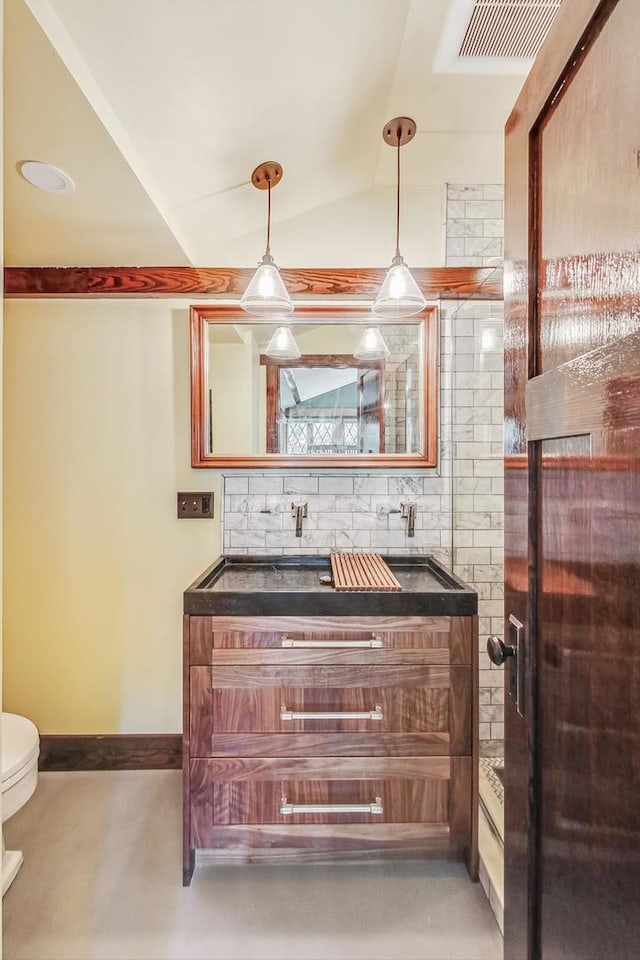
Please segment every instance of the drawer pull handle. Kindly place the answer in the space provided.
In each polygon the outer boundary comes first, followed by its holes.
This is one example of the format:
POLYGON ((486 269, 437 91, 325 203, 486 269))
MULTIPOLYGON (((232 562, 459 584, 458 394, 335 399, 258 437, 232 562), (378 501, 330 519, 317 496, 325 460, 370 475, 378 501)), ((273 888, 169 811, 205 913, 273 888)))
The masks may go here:
POLYGON ((376 705, 375 709, 370 711, 345 711, 327 712, 305 711, 297 712, 288 710, 286 705, 282 705, 280 712, 280 721, 308 720, 368 720, 383 721, 384 717, 383 710, 380 705, 376 705))
POLYGON ((360 640, 313 640, 295 639, 285 634, 281 636, 281 648, 316 649, 349 648, 363 648, 370 649, 374 648, 378 649, 384 647, 384 640, 379 636, 375 635, 368 639, 360 640))
POLYGON ((356 804, 342 804, 338 803, 316 804, 299 804, 289 803, 286 796, 281 797, 280 815, 306 814, 305 813, 313 814, 334 813, 344 814, 349 813, 359 813, 379 815, 383 814, 382 797, 376 797, 374 801, 370 803, 356 804))

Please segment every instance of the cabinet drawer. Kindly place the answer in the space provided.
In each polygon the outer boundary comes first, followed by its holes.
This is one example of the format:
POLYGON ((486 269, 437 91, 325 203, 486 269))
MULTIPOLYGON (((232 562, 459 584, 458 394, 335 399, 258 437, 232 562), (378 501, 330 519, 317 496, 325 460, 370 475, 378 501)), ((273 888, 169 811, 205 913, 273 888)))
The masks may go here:
MULTIPOLYGON (((466 667, 423 666, 353 667, 338 666, 230 667, 191 667, 192 724, 191 729, 191 756, 211 756, 217 754, 216 737, 233 735, 237 755, 256 755, 260 750, 259 736, 278 738, 279 750, 287 756, 286 737, 332 734, 344 736, 366 734, 372 737, 389 734, 438 734, 442 753, 469 754, 471 746, 471 670, 466 667)), ((361 753, 363 737, 351 746, 352 753, 361 753)))
POLYGON ((446 825, 463 843, 469 832, 468 814, 471 785, 469 758, 399 759, 324 758, 313 760, 256 759, 243 761, 195 760, 191 762, 193 839, 195 846, 207 846, 207 831, 213 826, 241 824, 421 823, 446 825))
POLYGON ((191 664, 320 663, 371 664, 375 663, 406 662, 441 664, 471 662, 471 618, 442 617, 300 618, 201 617, 191 618, 190 659, 191 664))

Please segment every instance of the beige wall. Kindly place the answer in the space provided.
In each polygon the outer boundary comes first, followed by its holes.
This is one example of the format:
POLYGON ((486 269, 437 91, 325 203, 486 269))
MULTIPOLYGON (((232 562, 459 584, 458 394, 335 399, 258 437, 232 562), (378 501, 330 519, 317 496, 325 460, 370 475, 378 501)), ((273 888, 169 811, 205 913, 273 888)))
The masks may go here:
POLYGON ((5 708, 31 717, 44 733, 168 732, 181 730, 181 607, 183 590, 220 551, 219 474, 190 468, 189 429, 189 326, 186 305, 152 302, 9 302, 5 303, 5 451, 4 466, 5 708), (215 490, 215 520, 177 520, 175 497, 177 490, 215 490))
POLYGON ((254 429, 254 383, 253 376, 254 366, 252 337, 250 333, 241 343, 214 343, 209 350, 209 385, 212 390, 212 423, 213 451, 218 455, 241 456, 259 452, 253 443, 254 429))

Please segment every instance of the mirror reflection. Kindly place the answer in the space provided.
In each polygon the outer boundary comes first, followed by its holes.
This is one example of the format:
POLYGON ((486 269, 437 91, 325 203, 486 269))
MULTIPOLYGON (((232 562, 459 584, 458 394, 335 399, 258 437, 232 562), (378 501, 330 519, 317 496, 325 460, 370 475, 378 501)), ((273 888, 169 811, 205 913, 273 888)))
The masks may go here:
POLYGON ((205 460, 218 461, 231 458, 286 457, 289 462, 311 458, 425 457, 426 446, 427 365, 425 361, 426 318, 422 315, 399 322, 376 323, 364 310, 346 320, 320 314, 268 322, 242 316, 222 316, 223 308, 193 308, 198 314, 191 334, 201 322, 201 424, 194 427, 202 433, 205 460), (216 310, 216 316, 201 315, 216 310))
POLYGON ((384 452, 384 380, 379 367, 353 366, 353 357, 339 355, 331 358, 304 356, 288 365, 277 364, 261 359, 267 366, 267 452, 291 454, 347 454, 384 452), (270 379, 274 386, 270 391, 270 379))

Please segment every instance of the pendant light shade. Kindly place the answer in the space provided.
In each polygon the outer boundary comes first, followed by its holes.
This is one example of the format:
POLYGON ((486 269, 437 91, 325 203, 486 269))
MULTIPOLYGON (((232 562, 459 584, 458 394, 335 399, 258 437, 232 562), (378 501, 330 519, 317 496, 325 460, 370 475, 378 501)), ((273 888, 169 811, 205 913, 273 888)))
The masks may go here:
POLYGON ((390 351, 383 337, 378 328, 373 326, 365 329, 357 344, 353 355, 356 359, 365 360, 378 360, 385 359, 390 355, 390 351))
POLYGON ((257 316, 278 318, 288 315, 293 312, 293 304, 277 267, 270 256, 265 255, 241 298, 240 304, 243 309, 249 313, 257 316))
POLYGON ((290 329, 285 326, 279 326, 275 331, 270 340, 264 352, 266 356, 276 359, 291 360, 298 359, 301 355, 301 351, 290 329))
POLYGON ((397 318, 408 317, 420 312, 426 304, 426 300, 411 273, 401 257, 397 263, 395 257, 392 265, 389 269, 372 310, 376 316, 393 319, 397 318))
POLYGON ((383 141, 397 149, 396 229, 396 253, 372 309, 376 316, 395 319, 414 315, 420 312, 426 305, 426 300, 400 254, 399 243, 400 199, 400 147, 414 138, 416 131, 416 123, 408 117, 398 117, 386 124, 383 130, 383 141))
POLYGON ((270 161, 259 165, 252 173, 252 183, 257 189, 268 190, 266 249, 257 269, 240 301, 240 306, 249 313, 258 316, 276 318, 286 316, 293 312, 294 307, 283 280, 270 252, 271 188, 279 183, 282 178, 283 172, 281 165, 275 162, 270 161))

